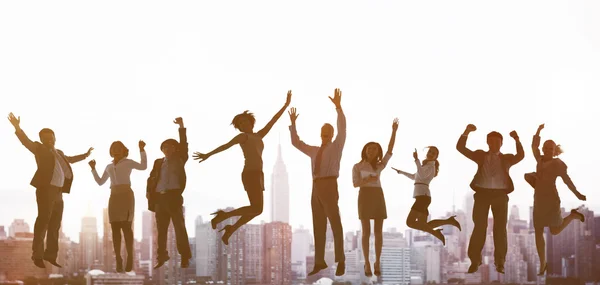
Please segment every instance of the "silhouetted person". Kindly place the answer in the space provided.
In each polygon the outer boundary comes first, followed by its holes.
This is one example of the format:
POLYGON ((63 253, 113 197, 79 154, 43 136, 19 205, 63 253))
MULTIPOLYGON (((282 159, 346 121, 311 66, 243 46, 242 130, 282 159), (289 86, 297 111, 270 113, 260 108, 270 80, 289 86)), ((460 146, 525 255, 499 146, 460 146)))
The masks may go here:
POLYGON ((58 243, 64 205, 61 193, 70 193, 71 186, 73 179, 73 174, 70 164, 78 162, 88 157, 93 149, 92 147, 84 154, 70 157, 65 155, 61 150, 55 148, 56 139, 53 130, 46 128, 42 129, 39 133, 40 142, 31 141, 20 127, 20 117, 15 117, 11 112, 7 118, 15 128, 16 134, 21 143, 35 156, 37 169, 30 183, 36 190, 36 197, 38 213, 34 227, 33 251, 32 260, 37 267, 45 268, 44 260, 57 267, 61 267, 56 261, 59 247, 58 243), (46 237, 46 247, 44 250, 44 241, 46 237))
POLYGON ((227 225, 219 231, 225 231, 222 237, 222 241, 226 246, 231 235, 241 227, 263 212, 263 202, 264 180, 262 154, 264 147, 262 139, 265 137, 290 104, 292 93, 290 89, 287 94, 287 98, 284 105, 262 129, 255 133, 253 129, 256 121, 254 115, 246 111, 235 116, 231 124, 241 132, 230 141, 206 154, 195 152, 194 159, 204 161, 213 155, 228 149, 234 145, 239 144, 243 152, 245 159, 244 167, 241 176, 243 185, 249 199, 250 205, 227 212, 220 210, 214 213, 215 217, 211 221, 212 228, 215 229, 219 223, 229 218, 236 216, 241 216, 234 225, 227 225))
POLYGON ((410 211, 406 221, 407 226, 411 228, 429 233, 436 237, 445 245, 445 238, 441 229, 434 229, 446 225, 451 225, 461 229, 460 224, 455 219, 455 215, 443 220, 438 219, 427 222, 429 214, 428 208, 431 202, 430 182, 439 174, 439 163, 438 159, 439 153, 438 147, 430 146, 426 155, 426 158, 421 165, 416 148, 413 154, 414 159, 417 169, 417 173, 409 173, 393 168, 400 174, 402 174, 415 181, 413 197, 416 199, 410 211))
POLYGON ((481 252, 485 243, 489 211, 491 207, 494 220, 493 228, 494 246, 494 255, 496 270, 500 273, 504 273, 504 265, 507 249, 508 194, 514 190, 514 185, 509 173, 510 167, 521 161, 524 157, 523 147, 516 132, 512 131, 509 135, 516 141, 517 155, 500 153, 500 149, 503 143, 503 136, 497 132, 490 132, 487 136, 488 151, 479 150, 471 151, 466 146, 468 135, 477 129, 474 125, 469 124, 455 146, 459 152, 477 164, 478 168, 470 186, 475 192, 474 196, 473 215, 474 227, 468 249, 468 255, 471 261, 468 273, 475 273, 482 262, 481 252))
POLYGON ((91 167, 93 176, 96 182, 101 186, 110 178, 110 184, 111 194, 109 199, 108 212, 109 221, 111 225, 114 251, 116 258, 116 272, 123 272, 123 261, 121 255, 121 232, 123 232, 127 254, 127 260, 125 270, 127 273, 133 269, 133 243, 134 239, 132 225, 135 209, 135 202, 134 193, 131 187, 130 175, 133 169, 144 170, 147 168, 147 157, 144 148, 146 144, 142 141, 139 141, 139 145, 141 161, 139 163, 127 158, 129 153, 128 148, 120 141, 116 141, 111 144, 109 151, 110 155, 113 159, 112 163, 107 165, 101 177, 98 174, 95 167, 97 162, 93 159, 88 163, 91 167))
POLYGON ((385 156, 383 154, 381 144, 374 142, 369 142, 363 148, 361 154, 361 161, 354 165, 352 172, 353 183, 354 187, 360 187, 358 198, 358 213, 362 226, 362 248, 365 261, 364 269, 366 277, 371 277, 372 275, 369 257, 370 242, 371 230, 370 231, 371 220, 374 220, 375 249, 376 255, 376 260, 374 266, 374 271, 376 276, 381 276, 380 263, 383 237, 382 230, 383 222, 387 217, 385 198, 381 185, 380 178, 381 173, 385 168, 392 155, 398 126, 398 119, 394 119, 392 126, 392 133, 385 156))
POLYGON ((326 239, 327 219, 329 219, 334 238, 335 250, 335 260, 338 264, 336 271, 337 276, 343 275, 345 271, 344 238, 338 204, 339 197, 337 179, 339 175, 340 162, 346 138, 346 120, 341 105, 341 98, 342 94, 339 89, 335 89, 334 98, 329 97, 335 106, 338 115, 337 120, 338 134, 333 142, 334 126, 325 123, 321 129, 322 146, 309 146, 299 138, 296 128, 296 120, 298 116, 294 107, 289 112, 291 123, 290 129, 292 145, 311 158, 313 184, 312 189, 311 204, 313 219, 313 225, 315 248, 315 265, 309 276, 316 274, 327 267, 324 256, 326 239))
POLYGON ((542 156, 539 151, 540 139, 540 133, 545 124, 541 124, 533 138, 532 146, 533 153, 537 163, 536 173, 530 173, 526 174, 526 179, 534 188, 533 224, 535 231, 536 245, 540 262, 540 270, 538 275, 543 275, 547 268, 546 257, 545 253, 546 249, 544 235, 544 228, 549 227, 551 235, 558 235, 569 223, 575 219, 579 219, 583 223, 585 220, 585 216, 574 209, 563 220, 560 204, 560 200, 556 186, 556 179, 560 176, 568 187, 580 200, 585 201, 587 198, 578 191, 567 173, 567 165, 560 159, 556 157, 562 153, 561 148, 554 141, 550 140, 545 141, 542 148, 543 154, 542 156))
POLYGON ((189 265, 189 260, 192 256, 187 231, 185 225, 185 219, 183 211, 183 198, 182 194, 185 188, 187 179, 184 166, 189 157, 188 152, 188 145, 186 131, 182 118, 178 117, 173 122, 179 125, 179 142, 174 139, 168 139, 163 142, 160 147, 165 157, 155 160, 153 167, 147 182, 147 189, 148 209, 154 212, 157 226, 157 264, 154 268, 159 268, 170 259, 167 249, 167 236, 169 226, 172 220, 176 237, 177 249, 181 256, 181 268, 187 268, 189 265))

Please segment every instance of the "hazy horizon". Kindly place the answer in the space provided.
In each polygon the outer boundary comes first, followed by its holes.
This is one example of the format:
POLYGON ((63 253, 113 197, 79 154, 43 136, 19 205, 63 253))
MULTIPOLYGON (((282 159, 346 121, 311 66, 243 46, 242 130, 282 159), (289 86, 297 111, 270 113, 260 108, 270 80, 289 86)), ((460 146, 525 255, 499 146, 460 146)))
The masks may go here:
MULTIPOLYGON (((477 166, 455 150, 456 142, 467 124, 474 123, 479 129, 470 135, 467 147, 486 150, 485 135, 495 129, 504 135, 503 153, 515 153, 515 144, 508 132, 517 130, 525 150, 525 159, 510 170, 515 186, 508 205, 519 205, 521 218, 529 219, 528 209, 533 203, 533 190, 525 181, 522 174, 536 170, 530 142, 539 124, 546 123, 541 139, 553 139, 566 150, 560 157, 569 167, 569 175, 588 201, 580 202, 560 180, 556 180, 564 209, 584 205, 600 213, 600 197, 594 164, 600 157, 591 144, 598 141, 597 123, 600 119, 595 102, 600 89, 600 3, 587 1, 549 3, 544 1, 491 3, 474 1, 446 2, 307 2, 315 5, 269 1, 247 3, 185 2, 165 4, 141 2, 89 2, 65 1, 58 3, 0 2, 0 72, 0 116, 12 112, 21 118, 21 126, 32 140, 44 126, 56 131, 56 146, 70 156, 95 148, 90 158, 73 165, 74 181, 71 193, 64 196, 63 232, 78 242, 82 216, 90 211, 102 225, 102 209, 108 206, 109 185, 97 186, 86 162, 94 158, 100 171, 111 161, 107 151, 111 141, 122 140, 130 150, 130 158, 139 162, 138 139, 147 142, 148 170, 132 172, 132 186, 136 199, 135 238, 141 238, 142 211, 146 209, 145 185, 153 161, 161 156, 159 145, 165 138, 177 138, 177 126, 171 121, 181 115, 187 128, 190 152, 207 152, 233 138, 238 133, 230 124, 232 117, 246 109, 254 112, 258 131, 284 104, 287 90, 293 90, 291 106, 298 108, 298 133, 305 142, 318 146, 320 126, 327 121, 335 126, 336 113, 329 99, 336 87, 343 91, 342 106, 347 117, 347 139, 343 154, 339 179, 340 206, 344 232, 360 229, 357 210, 358 189, 352 188, 351 171, 365 142, 377 141, 386 149, 394 117, 400 120, 394 154, 381 178, 389 216, 383 227, 404 230, 406 217, 413 202, 413 182, 389 169, 415 170, 411 151, 435 144, 440 150, 440 172, 431 185, 432 196, 431 213, 434 218, 452 210, 451 200, 461 209, 477 166)), ((238 145, 199 164, 191 159, 187 164, 188 185, 184 194, 188 233, 195 236, 194 223, 199 214, 206 220, 216 208, 247 206, 248 200, 240 179, 244 159, 238 145)), ((301 224, 312 231, 310 159, 290 145, 289 116, 285 113, 264 140, 265 211, 251 222, 270 221, 270 179, 280 137, 290 185, 290 222, 295 229, 301 224)), ((34 188, 28 185, 36 168, 34 156, 20 144, 7 120, 0 124, 0 154, 7 162, 0 165, 3 181, 0 185, 0 224, 8 228, 15 218, 24 218, 32 228, 37 214, 34 188)))

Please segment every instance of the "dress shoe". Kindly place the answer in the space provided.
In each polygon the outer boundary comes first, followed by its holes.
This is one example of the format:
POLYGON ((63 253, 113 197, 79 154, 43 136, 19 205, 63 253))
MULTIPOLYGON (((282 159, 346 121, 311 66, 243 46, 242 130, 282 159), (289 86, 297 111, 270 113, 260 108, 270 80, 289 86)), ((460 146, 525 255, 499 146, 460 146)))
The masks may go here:
POLYGON ((496 270, 498 273, 502 273, 502 274, 506 273, 504 271, 504 264, 496 264, 496 270))
POLYGON ((468 273, 473 273, 477 272, 479 267, 482 263, 480 262, 472 262, 468 270, 468 273))
POLYGON ((53 259, 49 258, 44 258, 44 260, 48 262, 54 266, 60 268, 62 268, 62 266, 56 262, 56 258, 53 259))
POLYGON ((181 268, 188 268, 189 266, 189 258, 183 258, 181 261, 181 268))
POLYGON ((345 274, 345 262, 343 261, 339 262, 338 262, 336 269, 336 271, 335 275, 337 276, 341 276, 345 274))
POLYGON ((32 258, 34 257, 31 258, 35 265, 40 268, 46 268, 44 262, 44 260, 40 258, 32 258))
POLYGON ((157 263, 154 267, 154 269, 157 269, 163 266, 170 258, 171 257, 167 257, 165 258, 159 259, 158 258, 157 263))
POLYGON ((316 274, 322 270, 327 268, 328 267, 327 264, 323 263, 324 264, 315 264, 314 268, 313 269, 308 275, 309 276, 315 275, 316 274))

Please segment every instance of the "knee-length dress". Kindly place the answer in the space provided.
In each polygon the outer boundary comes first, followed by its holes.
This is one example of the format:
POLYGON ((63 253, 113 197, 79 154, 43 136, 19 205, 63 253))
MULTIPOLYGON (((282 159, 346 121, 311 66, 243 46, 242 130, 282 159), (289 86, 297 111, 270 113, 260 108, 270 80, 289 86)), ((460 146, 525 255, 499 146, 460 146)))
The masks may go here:
POLYGON ((547 161, 539 161, 534 178, 534 190, 533 223, 535 227, 544 227, 559 226, 563 220, 560 206, 561 202, 556 185, 556 179, 566 174, 567 172, 567 167, 565 163, 558 158, 554 158, 547 161))
POLYGON ((110 178, 111 182, 111 194, 109 200, 108 210, 109 222, 133 222, 135 207, 135 202, 133 190, 131 188, 130 176, 133 169, 144 170, 147 168, 147 159, 146 152, 140 152, 141 160, 139 163, 127 158, 122 159, 116 163, 112 163, 107 165, 101 178, 93 168, 92 173, 96 182, 101 186, 110 178))
POLYGON ((380 177, 381 173, 386 166, 392 155, 393 154, 388 152, 376 166, 376 169, 369 163, 365 161, 362 161, 354 165, 352 173, 354 187, 360 187, 358 198, 358 211, 359 219, 387 219, 387 212, 384 194, 381 186, 380 177), (367 183, 359 186, 361 180, 369 175, 373 175, 377 176, 377 181, 367 183))

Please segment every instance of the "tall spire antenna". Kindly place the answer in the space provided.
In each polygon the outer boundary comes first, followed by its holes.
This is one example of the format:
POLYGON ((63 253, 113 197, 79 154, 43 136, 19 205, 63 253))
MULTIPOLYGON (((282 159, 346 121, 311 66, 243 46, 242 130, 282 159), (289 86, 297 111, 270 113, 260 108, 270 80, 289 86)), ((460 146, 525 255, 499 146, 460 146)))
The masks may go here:
POLYGON ((456 213, 455 204, 455 189, 453 189, 453 205, 452 209, 453 213, 456 213))

